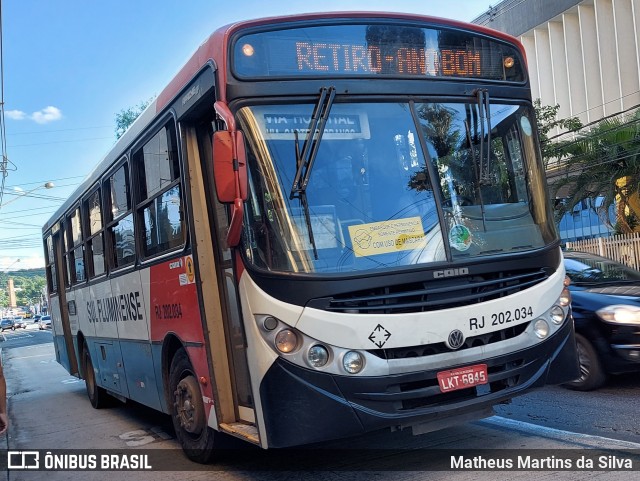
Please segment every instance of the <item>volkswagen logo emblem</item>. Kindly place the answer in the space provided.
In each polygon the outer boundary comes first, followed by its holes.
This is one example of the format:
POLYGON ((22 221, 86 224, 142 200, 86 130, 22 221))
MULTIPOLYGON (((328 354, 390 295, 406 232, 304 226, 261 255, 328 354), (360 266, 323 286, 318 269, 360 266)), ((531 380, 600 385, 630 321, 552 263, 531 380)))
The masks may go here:
POLYGON ((455 350, 460 348, 464 343, 464 335, 460 330, 456 329, 451 331, 449 335, 447 340, 447 344, 449 348, 455 350))

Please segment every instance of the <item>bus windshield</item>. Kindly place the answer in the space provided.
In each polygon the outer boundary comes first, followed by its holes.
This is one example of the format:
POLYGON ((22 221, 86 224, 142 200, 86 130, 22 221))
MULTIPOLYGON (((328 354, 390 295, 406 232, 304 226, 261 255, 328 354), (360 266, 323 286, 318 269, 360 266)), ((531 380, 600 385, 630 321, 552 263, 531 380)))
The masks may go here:
POLYGON ((328 114, 303 196, 294 196, 292 189, 297 170, 297 156, 308 133, 314 104, 259 105, 243 107, 238 112, 239 122, 247 137, 250 191, 247 202, 244 236, 245 254, 256 267, 273 271, 301 273, 340 273, 436 263, 537 249, 555 241, 557 235, 546 197, 544 176, 533 137, 532 126, 534 119, 532 109, 523 105, 494 101, 484 104, 472 98, 464 101, 424 102, 334 103, 328 114))

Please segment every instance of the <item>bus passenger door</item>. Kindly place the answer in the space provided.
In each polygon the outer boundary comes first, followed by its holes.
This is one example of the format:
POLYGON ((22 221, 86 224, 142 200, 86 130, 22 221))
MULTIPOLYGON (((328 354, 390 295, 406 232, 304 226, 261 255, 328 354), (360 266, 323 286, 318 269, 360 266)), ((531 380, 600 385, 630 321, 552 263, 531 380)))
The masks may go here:
POLYGON ((225 244, 228 221, 225 206, 216 201, 211 161, 212 155, 212 118, 183 130, 191 184, 193 216, 199 221, 195 225, 198 254, 198 262, 206 321, 209 333, 209 345, 218 396, 216 406, 221 429, 254 443, 259 442, 255 421, 254 407, 246 353, 246 339, 237 297, 231 250, 225 244))
MULTIPOLYGON (((53 236, 55 270, 57 278, 59 307, 58 312, 58 319, 52 317, 56 314, 53 305, 51 310, 52 318, 52 324, 60 323, 54 327, 62 326, 63 343, 57 335, 54 340, 59 356, 59 361, 67 370, 71 374, 76 376, 79 372, 77 359, 73 341, 66 295, 66 286, 67 268, 63 253, 64 248, 62 230, 58 230, 53 236), (64 354, 66 350, 66 357, 64 354)), ((59 329, 56 329, 56 334, 59 334, 59 329)))

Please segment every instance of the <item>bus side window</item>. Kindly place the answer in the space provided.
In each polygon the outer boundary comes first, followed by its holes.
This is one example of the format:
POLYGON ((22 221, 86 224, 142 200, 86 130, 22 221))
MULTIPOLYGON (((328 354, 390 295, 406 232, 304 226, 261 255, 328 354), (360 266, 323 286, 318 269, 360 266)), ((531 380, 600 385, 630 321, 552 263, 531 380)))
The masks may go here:
POLYGON ((105 273, 105 267, 103 225, 101 195, 100 186, 94 192, 89 195, 84 204, 85 218, 86 247, 87 255, 87 274, 90 279, 101 275, 105 273))
POLYGON ((107 227, 108 236, 110 237, 111 245, 113 250, 111 259, 114 268, 119 268, 135 262, 135 243, 133 217, 131 210, 130 189, 127 163, 123 163, 114 174, 109 177, 108 182, 110 197, 110 221, 107 227))
POLYGON ((66 251, 65 257, 67 261, 67 269, 70 282, 73 285, 86 281, 85 271, 84 250, 81 222, 80 208, 76 207, 67 218, 65 234, 66 242, 65 247, 66 251))
POLYGON ((185 239, 185 230, 183 226, 183 219, 181 195, 180 171, 174 122, 170 122, 153 136, 143 147, 135 152, 133 156, 133 164, 141 198, 138 207, 142 239, 142 250, 145 258, 164 253, 184 245, 185 239))
POLYGON ((57 277, 53 244, 53 239, 51 234, 48 234, 45 240, 45 253, 46 269, 48 289, 49 294, 57 293, 58 289, 57 284, 57 277))

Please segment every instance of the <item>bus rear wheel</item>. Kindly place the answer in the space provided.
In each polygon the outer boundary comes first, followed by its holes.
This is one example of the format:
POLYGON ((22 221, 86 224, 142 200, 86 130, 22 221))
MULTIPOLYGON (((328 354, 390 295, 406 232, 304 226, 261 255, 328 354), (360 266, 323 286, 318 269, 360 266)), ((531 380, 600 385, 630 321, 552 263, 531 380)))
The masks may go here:
POLYGON ((87 393, 92 406, 96 409, 100 409, 108 406, 110 398, 105 389, 101 388, 97 384, 88 346, 85 342, 83 349, 83 360, 85 384, 87 393))
POLYGON ((205 409, 198 381, 185 350, 180 348, 173 358, 170 369, 169 380, 172 397, 172 407, 171 411, 172 419, 177 438, 180 442, 188 458, 195 462, 204 463, 210 462, 213 456, 215 431, 208 427, 205 409))

